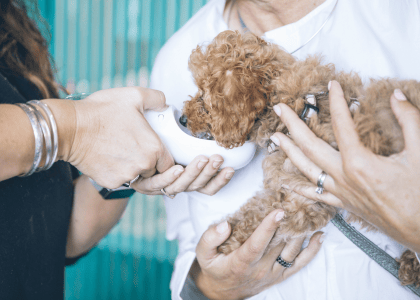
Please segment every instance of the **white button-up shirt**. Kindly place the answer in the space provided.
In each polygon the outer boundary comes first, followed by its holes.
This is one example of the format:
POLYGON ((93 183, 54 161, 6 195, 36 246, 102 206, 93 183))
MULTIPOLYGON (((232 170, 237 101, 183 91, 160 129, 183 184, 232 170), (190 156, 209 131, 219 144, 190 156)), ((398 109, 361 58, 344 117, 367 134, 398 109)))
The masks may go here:
MULTIPOLYGON (((419 0, 338 0, 337 7, 321 31, 305 46, 294 54, 300 60, 311 54, 322 54, 325 63, 334 63, 337 70, 358 72, 367 84, 369 78, 392 77, 403 79, 420 79, 420 19, 419 0)), ((371 299, 418 299, 413 293, 400 285, 399 281, 372 260, 330 223, 323 230, 327 235, 320 251, 314 259, 297 274, 253 297, 252 299, 333 299, 338 300, 371 299)), ((227 215, 234 212, 258 191, 262 189, 263 174, 261 163, 264 155, 258 152, 250 164, 236 173, 229 184, 212 197, 195 192, 178 194, 175 199, 165 199, 167 212, 167 238, 179 240, 179 251, 171 284, 173 299, 178 299, 191 265, 195 258, 195 247, 204 231, 227 215)), ((168 103, 181 110, 185 102, 198 91, 188 68, 188 58, 194 48, 210 42, 220 32, 229 29, 222 16, 226 0, 212 0, 205 6, 167 42, 158 55, 152 74, 151 87, 164 92, 168 103)), ((326 20, 337 0, 327 0, 299 21, 265 33, 264 37, 290 51, 295 50, 312 36, 326 20)), ((362 231, 367 237, 393 257, 399 257, 405 248, 383 234, 362 231)))

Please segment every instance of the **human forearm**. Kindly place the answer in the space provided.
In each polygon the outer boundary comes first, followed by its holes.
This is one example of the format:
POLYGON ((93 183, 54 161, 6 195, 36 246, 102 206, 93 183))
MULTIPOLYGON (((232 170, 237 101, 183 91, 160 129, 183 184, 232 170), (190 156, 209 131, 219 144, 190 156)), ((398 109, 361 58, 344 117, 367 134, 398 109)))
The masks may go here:
POLYGON ((17 106, 4 104, 0 105, 0 158, 0 181, 2 181, 27 172, 31 167, 34 155, 35 143, 32 128, 27 116, 22 109, 17 106))
POLYGON ((82 175, 75 181, 74 200, 73 209, 70 222, 67 241, 66 254, 67 257, 75 257, 89 250, 103 238, 112 228, 118 221, 123 213, 128 202, 128 199, 104 200, 98 192, 92 185, 87 176, 82 175))
POLYGON ((94 93, 85 99, 78 101, 51 99, 43 100, 39 103, 48 104, 52 117, 45 117, 48 111, 40 112, 44 118, 29 111, 27 115, 13 106, 7 105, 8 109, 2 109, 0 133, 1 140, 0 157, 0 181, 16 176, 37 170, 44 165, 39 163, 40 155, 34 155, 36 147, 38 153, 47 152, 41 150, 48 147, 49 159, 54 157, 48 142, 52 142, 51 133, 58 132, 58 137, 54 141, 58 140, 58 155, 57 160, 67 161, 100 185, 107 188, 116 188, 138 176, 149 177, 157 172, 161 173, 169 169, 174 164, 173 159, 158 137, 150 127, 142 114, 146 110, 154 110, 161 111, 165 109, 165 98, 162 92, 143 88, 131 87, 133 88, 118 88, 100 91, 94 93), (58 128, 56 131, 48 120, 54 118, 58 128), (10 127, 15 128, 11 133, 10 127))
MULTIPOLYGON (((19 107, 14 105, 2 104, 0 111, 0 167, 0 181, 26 173, 31 169, 34 160, 35 146, 35 139, 33 130, 29 119, 25 112, 19 107)), ((75 126, 75 118, 74 109, 70 101, 54 99, 43 100, 44 103, 48 103, 49 108, 52 110, 58 126, 58 134, 60 138, 59 147, 59 159, 61 159, 71 145, 71 140, 75 126)), ((44 148, 40 166, 44 166, 46 155, 45 146, 44 148)))

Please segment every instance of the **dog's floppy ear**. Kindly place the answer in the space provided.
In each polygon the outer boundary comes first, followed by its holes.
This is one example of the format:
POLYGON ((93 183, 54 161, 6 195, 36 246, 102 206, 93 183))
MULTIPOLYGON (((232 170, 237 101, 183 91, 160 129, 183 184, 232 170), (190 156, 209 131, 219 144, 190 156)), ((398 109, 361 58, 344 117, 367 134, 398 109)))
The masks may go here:
POLYGON ((211 120, 207 110, 204 107, 204 102, 202 96, 202 92, 198 90, 197 94, 184 104, 183 113, 187 120, 187 127, 192 133, 196 135, 199 133, 210 133, 210 124, 211 120))
POLYGON ((236 68, 232 70, 227 70, 222 74, 216 74, 217 78, 211 92, 204 95, 203 99, 205 108, 209 111, 211 122, 210 133, 219 144, 226 148, 231 148, 243 145, 247 139, 257 118, 264 110, 267 104, 267 89, 261 85, 261 79, 252 72, 245 72, 240 68, 236 68))
POLYGON ((195 135, 202 133, 210 133, 211 121, 208 111, 205 108, 203 99, 204 91, 209 89, 206 88, 211 71, 207 59, 206 49, 199 46, 192 51, 189 60, 189 68, 193 76, 195 83, 198 88, 196 95, 189 100, 184 102, 183 113, 186 116, 188 129, 195 135))

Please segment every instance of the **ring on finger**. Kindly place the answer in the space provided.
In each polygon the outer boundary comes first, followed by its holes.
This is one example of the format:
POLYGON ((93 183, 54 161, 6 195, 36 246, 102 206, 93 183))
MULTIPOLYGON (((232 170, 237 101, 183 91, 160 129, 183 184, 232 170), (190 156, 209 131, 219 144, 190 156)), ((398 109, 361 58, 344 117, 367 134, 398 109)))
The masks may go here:
POLYGON ((328 176, 326 172, 322 171, 318 178, 317 183, 316 193, 321 194, 323 193, 324 189, 323 185, 327 176, 328 176))
POLYGON ((127 188, 132 188, 132 186, 131 185, 140 178, 140 175, 137 175, 136 177, 128 182, 124 183, 125 184, 121 185, 127 188))
POLYGON ((171 195, 165 191, 165 188, 163 188, 160 190, 163 194, 164 195, 170 198, 170 199, 174 199, 176 195, 177 194, 171 195))
POLYGON ((132 184, 140 178, 140 175, 137 175, 136 177, 129 182, 129 186, 130 188, 132 184))
POLYGON ((279 255, 276 260, 279 264, 286 268, 290 268, 293 264, 293 260, 292 262, 288 262, 284 260, 281 256, 282 255, 279 255))

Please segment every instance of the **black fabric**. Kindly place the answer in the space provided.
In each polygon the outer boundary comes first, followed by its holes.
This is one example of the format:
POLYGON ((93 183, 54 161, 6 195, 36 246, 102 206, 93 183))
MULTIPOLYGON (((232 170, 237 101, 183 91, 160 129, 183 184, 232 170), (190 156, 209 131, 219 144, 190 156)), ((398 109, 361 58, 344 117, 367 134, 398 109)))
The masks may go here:
POLYGON ((65 259, 65 264, 66 266, 70 266, 76 264, 79 260, 80 259, 84 257, 89 254, 89 250, 88 252, 86 252, 76 257, 68 258, 65 259))
MULTIPOLYGON (((70 216, 73 204, 73 180, 72 167, 66 162, 58 161, 50 170, 38 173, 28 177, 16 177, 0 183, 0 299, 5 300, 14 299, 63 299, 64 283, 65 249, 70 216)), ((41 98, 40 93, 33 84, 23 78, 1 69, 0 88, 0 103, 16 103, 41 98)))

